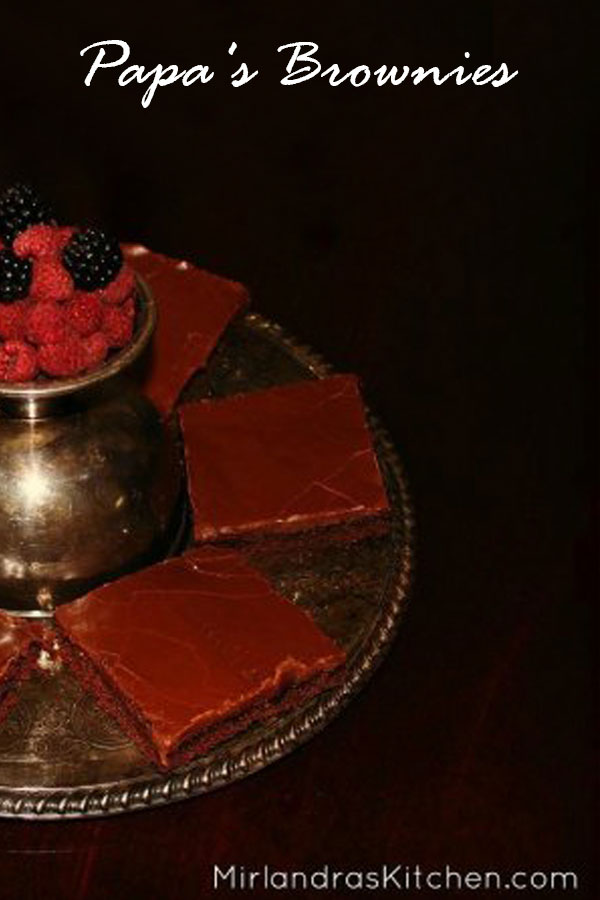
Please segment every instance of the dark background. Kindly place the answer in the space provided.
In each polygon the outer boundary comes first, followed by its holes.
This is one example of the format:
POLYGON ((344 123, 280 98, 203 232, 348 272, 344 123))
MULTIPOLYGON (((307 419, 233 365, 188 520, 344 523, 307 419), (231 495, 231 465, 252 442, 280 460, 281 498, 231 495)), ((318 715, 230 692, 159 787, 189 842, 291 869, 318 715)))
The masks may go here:
POLYGON ((67 221, 99 220, 119 234, 248 283, 257 308, 312 344, 341 370, 357 371, 400 448, 409 473, 418 524, 418 572, 410 615, 384 667, 344 715, 308 746, 246 782, 182 805, 114 820, 64 824, 0 823, 0 891, 36 897, 200 897, 207 889, 212 863, 365 867, 383 862, 496 869, 577 869, 583 884, 578 896, 597 897, 591 882, 595 807, 594 687, 591 653, 596 624, 591 519, 593 354, 586 340, 585 288, 594 280, 585 259, 592 233, 591 72, 586 72, 583 32, 593 30, 582 4, 549 2, 190 4, 173 3, 114 12, 106 5, 4 6, 0 39, 0 181, 32 177, 58 202, 67 221), (299 39, 317 41, 324 65, 437 65, 446 72, 470 54, 473 65, 506 62, 521 73, 505 87, 330 87, 317 79, 292 88, 279 85, 285 66, 276 46, 299 39), (99 72, 89 89, 82 84, 92 56, 78 57, 84 45, 112 37, 130 42, 133 64, 209 64, 217 73, 210 85, 160 88, 149 110, 141 109, 142 86, 116 87, 117 70, 99 72), (230 41, 260 75, 244 89, 228 86, 230 41))

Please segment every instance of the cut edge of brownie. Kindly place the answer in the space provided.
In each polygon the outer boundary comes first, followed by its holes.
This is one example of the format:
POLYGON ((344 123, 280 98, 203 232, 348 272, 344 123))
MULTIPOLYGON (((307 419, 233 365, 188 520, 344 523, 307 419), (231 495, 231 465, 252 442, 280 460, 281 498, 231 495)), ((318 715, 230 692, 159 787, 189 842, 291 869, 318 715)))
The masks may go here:
POLYGON ((222 720, 203 727, 193 728, 181 738, 172 750, 163 753, 154 740, 151 725, 140 708, 124 694, 105 671, 83 650, 73 643, 61 629, 59 635, 60 656, 81 686, 92 695, 102 710, 117 722, 127 736, 149 760, 163 771, 182 766, 250 727, 272 720, 275 716, 289 713, 296 707, 339 685, 343 680, 345 657, 335 666, 321 670, 308 679, 280 687, 274 695, 222 720))
POLYGON ((62 661, 73 674, 83 689, 92 695, 102 710, 115 720, 127 736, 142 752, 148 758, 157 765, 162 765, 151 736, 151 727, 140 710, 120 690, 109 677, 94 661, 91 657, 72 642, 61 628, 58 632, 59 650, 62 661))
POLYGON ((39 654, 42 648, 42 640, 31 643, 26 650, 10 662, 4 674, 0 688, 0 724, 6 719, 18 701, 19 697, 18 692, 20 687, 34 672, 37 668, 39 654))
POLYGON ((334 688, 343 682, 343 663, 334 669, 322 671, 306 681, 294 684, 284 688, 276 695, 237 714, 185 737, 168 757, 168 767, 179 767, 206 753, 250 727, 267 723, 279 715, 285 715, 301 705, 334 688))

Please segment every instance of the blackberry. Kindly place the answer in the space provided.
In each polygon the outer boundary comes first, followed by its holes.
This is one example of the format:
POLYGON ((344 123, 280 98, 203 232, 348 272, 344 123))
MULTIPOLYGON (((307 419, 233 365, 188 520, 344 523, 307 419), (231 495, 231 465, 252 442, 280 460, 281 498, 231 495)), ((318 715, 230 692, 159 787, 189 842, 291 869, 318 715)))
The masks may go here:
POLYGON ((32 263, 28 260, 21 260, 10 250, 3 248, 0 252, 0 302, 9 302, 26 297, 31 283, 32 263))
POLYGON ((49 204, 39 196, 33 188, 26 184, 15 184, 7 189, 0 197, 0 238, 9 246, 17 235, 32 225, 43 223, 52 223, 54 219, 53 212, 49 204))
POLYGON ((104 287, 109 284, 120 271, 123 261, 121 250, 117 239, 110 236, 100 229, 92 227, 75 233, 64 248, 62 256, 64 265, 72 277, 75 285, 79 290, 92 291, 104 287))

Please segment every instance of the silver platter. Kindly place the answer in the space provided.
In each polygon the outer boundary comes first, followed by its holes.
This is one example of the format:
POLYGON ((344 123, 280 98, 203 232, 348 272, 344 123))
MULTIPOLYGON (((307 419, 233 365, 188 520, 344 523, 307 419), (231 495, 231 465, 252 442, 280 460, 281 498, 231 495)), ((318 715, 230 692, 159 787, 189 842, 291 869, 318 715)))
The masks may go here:
MULTIPOLYGON (((251 728, 188 765, 166 774, 157 772, 66 671, 45 678, 34 676, 22 687, 18 703, 0 726, 0 816, 33 819, 68 819, 121 813, 170 803, 207 792, 254 773, 293 750, 325 727, 361 688, 382 659, 403 616, 410 578, 412 515, 402 468, 391 442, 378 421, 371 417, 376 447, 393 510, 390 526, 384 533, 366 532, 359 526, 329 529, 324 533, 258 541, 247 546, 251 559, 290 600, 310 610, 322 629, 343 646, 349 656, 344 684, 281 718, 251 728)), ((183 401, 205 396, 218 396, 329 374, 330 368, 310 350, 286 336, 280 328, 252 312, 230 326, 206 372, 196 376, 184 391, 183 401)))

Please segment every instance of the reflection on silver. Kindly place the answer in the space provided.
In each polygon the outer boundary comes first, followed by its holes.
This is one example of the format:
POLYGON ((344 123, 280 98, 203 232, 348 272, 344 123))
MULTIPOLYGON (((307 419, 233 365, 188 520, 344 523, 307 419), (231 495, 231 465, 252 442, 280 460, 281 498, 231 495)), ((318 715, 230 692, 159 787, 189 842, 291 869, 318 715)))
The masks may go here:
POLYGON ((24 504, 31 507, 37 506, 41 506, 51 498, 52 490, 50 481, 39 468, 34 460, 29 469, 24 470, 21 477, 17 479, 16 488, 17 492, 21 494, 24 504))

